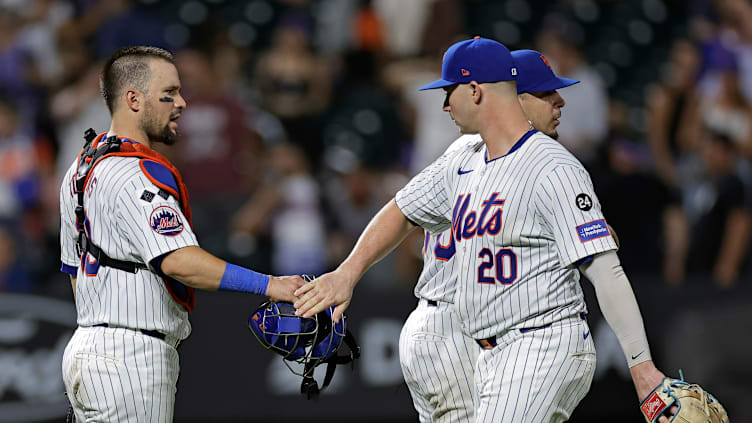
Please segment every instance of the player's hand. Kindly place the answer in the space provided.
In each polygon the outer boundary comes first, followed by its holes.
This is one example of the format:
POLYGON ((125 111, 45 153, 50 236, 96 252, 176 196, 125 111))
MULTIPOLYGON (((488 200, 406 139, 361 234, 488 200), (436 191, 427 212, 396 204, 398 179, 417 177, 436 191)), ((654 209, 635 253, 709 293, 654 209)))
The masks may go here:
POLYGON ((274 301, 291 303, 297 300, 294 292, 306 283, 300 275, 293 275, 291 276, 271 276, 267 288, 265 295, 274 301))
MULTIPOLYGON (((652 360, 650 360, 636 365, 629 369, 640 401, 644 400, 656 387, 661 384, 665 376, 663 373, 656 368, 652 360)), ((671 416, 675 415, 678 411, 678 406, 673 406, 658 419, 658 423, 669 423, 671 416)))
POLYGON ((342 271, 338 269, 332 272, 323 275, 299 288, 294 294, 300 298, 294 303, 296 310, 296 315, 308 318, 326 309, 331 306, 336 306, 332 314, 333 321, 337 323, 350 303, 353 294, 354 282, 342 271))

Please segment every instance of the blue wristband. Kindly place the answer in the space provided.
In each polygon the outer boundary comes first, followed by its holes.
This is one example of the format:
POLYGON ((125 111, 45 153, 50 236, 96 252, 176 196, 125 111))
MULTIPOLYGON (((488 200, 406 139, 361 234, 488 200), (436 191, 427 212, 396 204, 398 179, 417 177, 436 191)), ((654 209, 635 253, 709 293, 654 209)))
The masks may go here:
POLYGON ((226 267, 219 286, 219 290, 228 291, 248 292, 261 295, 265 295, 270 277, 271 276, 258 273, 243 267, 227 263, 226 267))

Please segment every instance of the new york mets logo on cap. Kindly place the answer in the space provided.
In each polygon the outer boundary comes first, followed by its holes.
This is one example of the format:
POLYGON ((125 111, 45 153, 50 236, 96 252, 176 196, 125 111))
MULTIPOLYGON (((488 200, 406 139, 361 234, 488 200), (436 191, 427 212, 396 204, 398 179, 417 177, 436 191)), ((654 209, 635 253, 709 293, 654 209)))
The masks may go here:
POLYGON ((424 90, 442 88, 457 84, 465 84, 475 81, 479 83, 489 83, 514 80, 518 73, 510 52, 506 46, 494 40, 480 37, 475 38, 458 42, 451 46, 444 54, 442 66, 442 78, 419 89, 424 90))
POLYGON ((183 229, 183 224, 177 212, 169 206, 159 206, 152 211, 149 221, 153 230, 159 234, 167 236, 175 236, 181 233, 183 229))
POLYGON ((517 50, 510 53, 519 72, 516 81, 518 94, 541 92, 557 90, 577 83, 581 81, 556 76, 549 62, 540 52, 532 50, 517 50))

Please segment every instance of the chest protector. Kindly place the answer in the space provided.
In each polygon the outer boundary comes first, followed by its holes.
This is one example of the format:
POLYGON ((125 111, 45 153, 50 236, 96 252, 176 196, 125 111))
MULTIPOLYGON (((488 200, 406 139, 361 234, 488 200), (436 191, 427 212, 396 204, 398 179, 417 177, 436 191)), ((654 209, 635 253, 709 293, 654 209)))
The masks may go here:
MULTIPOLYGON (((88 129, 84 136, 86 142, 78 157, 77 168, 75 176, 75 185, 77 196, 77 205, 75 210, 78 235, 77 246, 79 255, 83 258, 87 253, 98 260, 100 266, 107 266, 131 273, 135 273, 140 270, 149 271, 147 264, 113 259, 108 256, 97 246, 92 242, 88 232, 85 211, 83 203, 85 188, 92 169, 105 158, 114 156, 127 157, 137 157, 141 159, 140 165, 146 176, 161 190, 177 199, 182 211, 192 228, 191 211, 188 202, 188 194, 179 172, 169 161, 166 157, 144 145, 113 136, 103 139, 105 134, 96 135, 93 129, 88 129), (176 188, 170 185, 160 181, 145 170, 144 163, 149 161, 156 162, 169 170, 175 180, 176 188)), ((190 313, 195 305, 195 296, 194 289, 185 285, 174 279, 160 274, 171 297, 190 313)))

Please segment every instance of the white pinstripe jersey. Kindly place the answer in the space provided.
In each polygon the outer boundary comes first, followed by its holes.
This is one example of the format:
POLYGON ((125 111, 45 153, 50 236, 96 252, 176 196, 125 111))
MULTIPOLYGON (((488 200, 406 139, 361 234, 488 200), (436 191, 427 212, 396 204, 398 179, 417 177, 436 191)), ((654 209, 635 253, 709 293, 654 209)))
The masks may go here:
MULTIPOLYGON (((159 195, 160 189, 146 177, 139 165, 139 158, 114 156, 104 159, 94 167, 84 188, 84 205, 92 242, 114 259, 148 264, 154 258, 183 247, 199 245, 176 199, 171 196, 159 195), (152 223, 158 215, 169 225, 169 231, 152 223)), ((61 212, 61 260, 64 266, 78 268, 75 298, 78 326, 89 326, 106 323, 113 327, 156 330, 184 340, 191 332, 187 311, 171 297, 161 278, 151 271, 139 270, 135 274, 99 265, 89 257, 80 260, 76 252, 76 241, 78 234, 75 224, 76 191, 74 182, 76 167, 76 162, 68 170, 61 186, 60 198, 61 212)))
MULTIPOLYGON (((436 255, 441 253, 439 244, 451 238, 451 229, 437 234, 425 230, 423 249, 423 269, 419 277, 414 290, 415 297, 438 301, 453 303, 456 289, 457 270, 458 266, 453 258, 440 258, 436 255)), ((480 135, 464 135, 455 140, 447 149, 438 160, 443 160, 444 156, 452 154, 457 150, 470 147, 482 142, 480 135)))
POLYGON ((487 162, 485 144, 463 148, 438 160, 415 177, 396 195, 397 204, 406 217, 430 231, 439 232, 452 228, 453 238, 437 250, 439 258, 458 256, 455 260, 459 276, 455 302, 466 332, 477 339, 503 334, 510 329, 542 326, 585 311, 584 299, 579 283, 579 273, 574 264, 581 259, 600 252, 617 249, 606 225, 588 173, 575 157, 556 141, 532 129, 506 155, 487 162))

